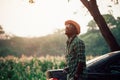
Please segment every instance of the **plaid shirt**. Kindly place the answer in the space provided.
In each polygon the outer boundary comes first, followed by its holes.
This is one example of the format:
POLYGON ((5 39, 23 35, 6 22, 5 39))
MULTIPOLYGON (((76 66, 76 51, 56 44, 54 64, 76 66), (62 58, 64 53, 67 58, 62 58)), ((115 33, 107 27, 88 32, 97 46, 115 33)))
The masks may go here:
POLYGON ((68 39, 67 43, 66 56, 65 56, 68 69, 67 80, 74 80, 71 78, 74 78, 74 76, 77 70, 77 66, 79 62, 82 62, 84 65, 82 74, 79 74, 84 77, 84 74, 83 74, 85 70, 86 66, 85 51, 85 47, 84 42, 77 37, 78 36, 74 36, 72 37, 69 39, 68 39))

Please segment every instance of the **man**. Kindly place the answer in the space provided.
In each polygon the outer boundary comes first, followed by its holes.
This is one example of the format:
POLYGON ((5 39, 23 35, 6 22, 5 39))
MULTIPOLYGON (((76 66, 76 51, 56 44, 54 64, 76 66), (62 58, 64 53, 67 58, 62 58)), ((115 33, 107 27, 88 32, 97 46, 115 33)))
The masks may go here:
POLYGON ((67 20, 65 23, 66 28, 65 29, 65 34, 67 35, 68 39, 66 43, 67 44, 66 49, 66 54, 65 58, 66 60, 67 66, 64 70, 65 73, 66 71, 67 75, 67 80, 84 80, 85 75, 84 73, 86 66, 85 50, 85 46, 83 41, 78 38, 77 36, 80 32, 80 28, 79 24, 72 20, 67 20))

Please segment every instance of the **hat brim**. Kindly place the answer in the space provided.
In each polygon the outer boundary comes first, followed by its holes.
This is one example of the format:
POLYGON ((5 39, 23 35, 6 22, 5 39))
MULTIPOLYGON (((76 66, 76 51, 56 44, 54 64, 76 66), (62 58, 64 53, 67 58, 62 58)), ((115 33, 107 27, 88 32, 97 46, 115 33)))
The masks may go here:
POLYGON ((77 30, 77 34, 81 33, 80 32, 80 25, 74 21, 72 20, 67 20, 66 22, 65 20, 65 25, 70 24, 74 25, 77 30))

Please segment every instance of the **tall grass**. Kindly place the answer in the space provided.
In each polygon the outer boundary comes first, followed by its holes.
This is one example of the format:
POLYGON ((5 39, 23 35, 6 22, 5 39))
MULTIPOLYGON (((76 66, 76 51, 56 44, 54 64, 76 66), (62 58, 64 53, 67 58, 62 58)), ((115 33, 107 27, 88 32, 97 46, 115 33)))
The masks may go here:
POLYGON ((10 56, 3 58, 1 56, 0 61, 0 80, 46 80, 45 72, 50 69, 54 69, 63 68, 65 66, 64 59, 62 57, 56 56, 57 57, 50 56, 35 58, 37 57, 29 57, 23 56, 20 58, 15 57, 11 56, 10 56))
MULTIPOLYGON (((63 56, 51 56, 47 55, 46 57, 27 57, 23 55, 21 58, 19 58, 12 56, 8 56, 4 58, 2 56, 0 59, 0 80, 46 80, 46 78, 45 74, 47 70, 53 69, 57 69, 64 68, 65 66, 65 60, 63 56)), ((88 58, 88 59, 92 58, 92 56, 88 58)))

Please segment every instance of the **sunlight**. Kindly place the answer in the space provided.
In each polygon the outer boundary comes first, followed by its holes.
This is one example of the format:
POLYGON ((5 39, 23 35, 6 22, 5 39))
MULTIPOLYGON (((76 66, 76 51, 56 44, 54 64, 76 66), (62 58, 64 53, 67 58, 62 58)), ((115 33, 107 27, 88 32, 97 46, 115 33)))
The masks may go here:
POLYGON ((43 0, 39 1, 41 0, 36 0, 34 4, 29 4, 26 2, 22 1, 22 0, 18 2, 14 0, 13 1, 13 3, 11 0, 10 4, 5 3, 8 1, 3 1, 4 5, 6 5, 2 8, 7 10, 3 11, 2 9, 3 12, 2 17, 6 20, 2 20, 0 21, 4 24, 2 24, 5 29, 5 30, 9 32, 9 31, 16 35, 23 36, 39 36, 48 34, 54 32, 54 30, 58 28, 63 26, 64 22, 65 19, 64 19, 67 14, 66 11, 65 11, 60 8, 66 8, 66 3, 63 4, 62 2, 60 3, 57 1, 55 0, 53 1, 57 3, 55 4, 49 2, 51 1, 47 0, 48 1, 43 0), (64 11, 64 14, 60 13, 64 11), (56 5, 62 5, 64 6, 59 6, 56 5), (10 10, 10 11, 8 10, 9 8, 10 10), (57 6, 58 7, 54 7, 56 6, 57 6))
POLYGON ((87 9, 81 4, 79 0, 77 1, 71 0, 68 4, 68 1, 66 0, 34 0, 34 3, 30 4, 29 1, 30 0, 0 0, 0 9, 1 13, 0 18, 0 26, 1 24, 5 31, 5 32, 15 34, 13 35, 29 37, 32 36, 42 36, 53 33, 56 29, 62 29, 65 27, 64 24, 65 20, 70 19, 72 19, 76 21, 80 24, 81 28, 81 33, 85 33, 87 30, 87 25, 88 23, 92 18, 89 13, 85 13, 87 12, 87 9))
MULTIPOLYGON (((2 19, 0 19, 1 24, 6 32, 11 33, 18 36, 42 36, 53 33, 56 29, 60 29, 64 28, 64 21, 68 19, 72 19, 78 21, 78 23, 81 22, 81 21, 84 16, 81 16, 78 14, 74 15, 73 12, 73 11, 76 7, 72 4, 67 2, 67 0, 51 0, 53 1, 47 0, 35 0, 35 3, 31 4, 28 3, 27 0, 14 0, 10 1, 6 0, 1 0, 2 4, 0 8, 0 9, 2 12, 2 14, 0 16, 2 19), (80 21, 78 17, 80 17, 81 19, 80 21), (70 8, 74 7, 73 8, 73 9, 70 8), (70 7, 71 6, 73 7, 70 7)), ((81 26, 83 26, 87 23, 84 21, 82 21, 81 26)), ((84 31, 83 29, 82 32, 86 32, 85 27, 83 27, 84 31)), ((75 6, 78 6, 80 4, 78 3, 76 4, 79 4, 75 6)))

